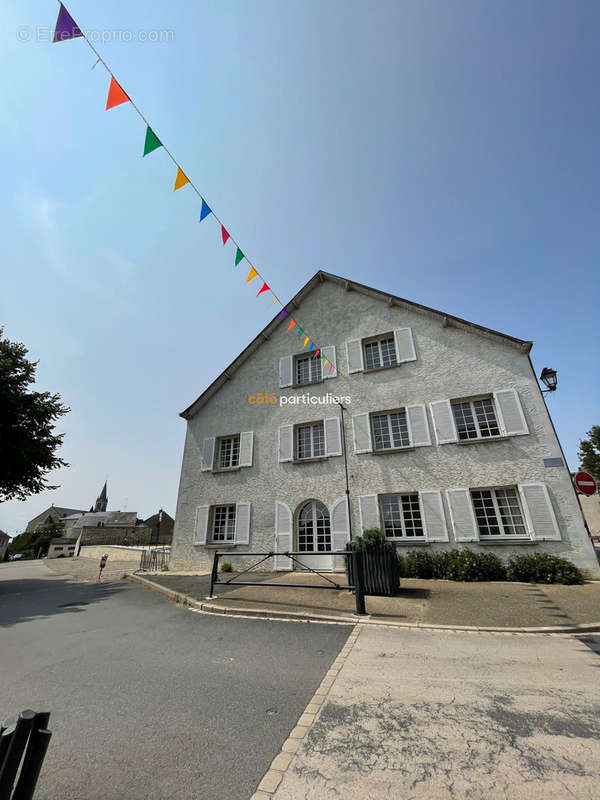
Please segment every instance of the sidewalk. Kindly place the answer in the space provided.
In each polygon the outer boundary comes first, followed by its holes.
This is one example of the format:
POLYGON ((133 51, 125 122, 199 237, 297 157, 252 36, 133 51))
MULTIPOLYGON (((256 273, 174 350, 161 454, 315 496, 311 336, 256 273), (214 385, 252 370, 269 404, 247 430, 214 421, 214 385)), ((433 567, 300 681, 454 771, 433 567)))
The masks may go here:
POLYGON ((600 778, 600 706, 597 693, 598 653, 584 642, 600 637, 534 637, 504 634, 477 634, 357 626, 253 796, 253 800, 296 800, 301 797, 316 800, 409 798, 415 800, 471 800, 477 798, 545 800, 559 796, 596 800, 600 778))
MULTIPOLYGON (((505 582, 461 583, 443 580, 402 579, 400 594, 394 598, 366 597, 366 607, 372 621, 416 624, 495 628, 534 628, 598 623, 600 629, 600 583, 588 583, 582 586, 536 585, 505 582)), ((216 586, 214 600, 206 600, 209 593, 210 575, 143 575, 145 579, 201 602, 204 611, 261 615, 286 615, 316 620, 326 618, 338 621, 356 622, 354 597, 349 591, 318 588, 324 581, 316 575, 295 573, 254 573, 252 580, 281 583, 281 587, 235 587, 216 586), (315 589, 293 589, 293 583, 315 583, 315 589)), ((329 578, 344 584, 345 575, 331 574, 329 578)), ((219 580, 227 580, 228 575, 219 574, 219 580)))

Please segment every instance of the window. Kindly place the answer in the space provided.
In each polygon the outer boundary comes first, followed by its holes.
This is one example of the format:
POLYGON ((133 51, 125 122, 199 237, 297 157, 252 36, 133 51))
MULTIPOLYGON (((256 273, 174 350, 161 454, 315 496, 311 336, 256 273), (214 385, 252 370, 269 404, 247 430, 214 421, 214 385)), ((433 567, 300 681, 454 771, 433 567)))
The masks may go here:
POLYGON ((387 334, 382 337, 375 339, 367 340, 364 344, 365 370, 398 365, 394 337, 392 334, 387 334))
POLYGON ((495 411, 493 402, 491 398, 453 402, 451 404, 457 429, 459 440, 469 440, 493 437, 501 434, 495 411))
POLYGON ((218 440, 218 457, 217 461, 218 469, 227 469, 239 466, 240 456, 240 434, 228 437, 224 437, 218 440))
POLYGON ((212 527, 212 542, 233 542, 235 537, 236 509, 236 504, 215 506, 213 510, 212 527))
POLYGON ((321 457, 325 456, 325 449, 324 426, 323 422, 306 425, 301 425, 296 428, 296 456, 297 460, 301 460, 321 457))
POLYGON ((295 381, 296 385, 308 384, 318 382, 322 380, 322 363, 320 358, 316 359, 309 355, 307 356, 300 356, 296 358, 295 367, 295 381))
POLYGON ((331 552, 331 533, 329 512, 322 502, 315 501, 308 501, 301 510, 298 519, 298 550, 302 552, 331 552))
POLYGON ((424 538, 424 530, 421 515, 418 493, 397 495, 389 495, 381 498, 381 506, 383 525, 386 538, 424 538))
POLYGON ((511 536, 524 537, 528 536, 518 495, 516 488, 494 489, 472 490, 471 494, 480 537, 494 537, 511 536))
POLYGON ((373 415, 371 417, 373 437, 373 450, 380 451, 410 446, 410 441, 406 413, 403 409, 402 411, 373 415))

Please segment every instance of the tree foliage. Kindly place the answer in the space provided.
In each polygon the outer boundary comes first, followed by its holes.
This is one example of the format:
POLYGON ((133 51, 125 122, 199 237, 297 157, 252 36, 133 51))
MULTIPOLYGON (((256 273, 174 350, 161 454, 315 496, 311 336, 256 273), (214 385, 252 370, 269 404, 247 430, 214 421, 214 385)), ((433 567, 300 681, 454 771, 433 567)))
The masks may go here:
POLYGON ((40 551, 40 556, 45 556, 47 554, 51 540, 62 535, 64 528, 60 523, 51 523, 34 531, 22 533, 15 537, 9 544, 8 551, 12 556, 20 552, 24 557, 34 559, 40 551))
POLYGON ((37 363, 27 360, 27 350, 24 344, 8 341, 0 327, 0 502, 15 498, 21 500, 45 490, 58 488, 47 483, 46 473, 59 467, 69 465, 56 454, 65 434, 55 434, 55 422, 70 410, 63 405, 58 394, 32 391, 30 387, 34 383, 37 363))
POLYGON ((578 455, 580 460, 581 468, 589 473, 598 481, 600 481, 600 425, 594 425, 587 433, 588 439, 580 440, 580 445, 578 455))

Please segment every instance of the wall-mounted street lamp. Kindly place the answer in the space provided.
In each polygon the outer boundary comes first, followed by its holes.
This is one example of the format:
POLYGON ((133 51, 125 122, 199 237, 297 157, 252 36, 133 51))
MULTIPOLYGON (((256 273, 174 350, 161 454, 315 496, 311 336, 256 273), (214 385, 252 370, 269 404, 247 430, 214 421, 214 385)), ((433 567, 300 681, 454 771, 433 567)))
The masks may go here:
POLYGON ((540 390, 543 392, 552 392, 556 390, 557 386, 557 371, 547 367, 544 367, 540 375, 540 380, 548 387, 544 390, 540 390))

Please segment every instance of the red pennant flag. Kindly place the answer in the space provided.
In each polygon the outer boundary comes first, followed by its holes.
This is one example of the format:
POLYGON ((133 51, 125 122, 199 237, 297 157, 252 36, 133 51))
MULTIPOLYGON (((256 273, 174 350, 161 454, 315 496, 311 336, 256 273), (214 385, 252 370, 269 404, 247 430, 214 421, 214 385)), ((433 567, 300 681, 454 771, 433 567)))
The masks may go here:
POLYGON ((257 294, 257 297, 262 293, 271 289, 270 288, 267 284, 268 283, 264 282, 262 287, 257 294))
POLYGON ((321 350, 317 349, 314 356, 313 357, 313 358, 317 358, 319 357, 320 351, 321 350))
POLYGON ((226 229, 222 226, 221 225, 221 230, 223 245, 225 245, 230 236, 226 229))
POLYGON ((111 80, 109 88, 106 106, 106 111, 120 104, 131 101, 130 99, 121 87, 111 75, 111 80))

